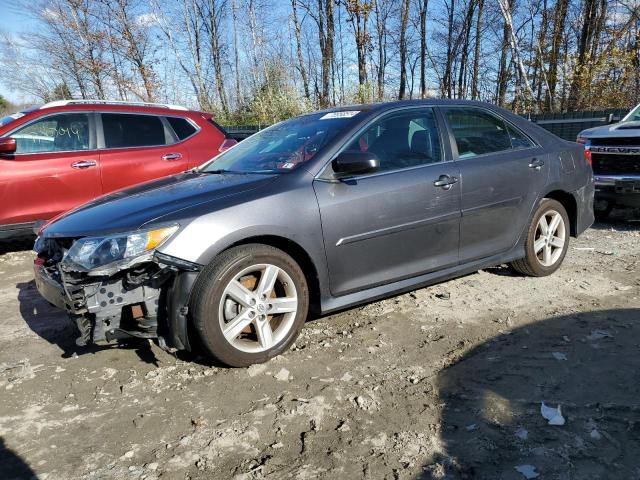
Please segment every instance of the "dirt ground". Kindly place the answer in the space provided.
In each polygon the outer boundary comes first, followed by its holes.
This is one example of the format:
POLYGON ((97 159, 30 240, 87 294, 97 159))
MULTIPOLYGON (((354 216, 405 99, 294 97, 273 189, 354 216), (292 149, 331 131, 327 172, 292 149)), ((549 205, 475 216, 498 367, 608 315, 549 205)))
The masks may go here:
POLYGON ((32 281, 30 244, 4 245, 0 265, 0 478, 74 479, 344 478, 527 479, 636 479, 640 477, 640 222, 638 212, 627 212, 607 224, 599 224, 571 243, 563 268, 551 277, 537 279, 515 276, 502 266, 310 322, 292 350, 268 363, 240 370, 208 365, 203 359, 169 354, 148 343, 86 349, 75 348, 75 326, 39 297, 32 281), (542 402, 551 407, 560 405, 564 425, 549 425, 540 412, 542 402))

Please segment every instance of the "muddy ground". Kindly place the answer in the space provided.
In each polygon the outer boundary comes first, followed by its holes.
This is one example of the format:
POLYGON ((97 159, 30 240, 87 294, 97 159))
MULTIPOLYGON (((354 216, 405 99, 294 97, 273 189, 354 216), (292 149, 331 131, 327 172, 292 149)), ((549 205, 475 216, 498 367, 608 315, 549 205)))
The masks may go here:
POLYGON ((4 246, 0 268, 0 478, 86 479, 287 478, 348 478, 522 479, 537 473, 544 479, 640 479, 640 228, 639 215, 628 212, 610 223, 599 224, 572 243, 563 267, 554 276, 538 279, 519 277, 500 267, 309 322, 292 350, 266 364, 244 369, 226 369, 189 356, 176 357, 145 343, 80 350, 74 346, 75 326, 38 296, 32 279, 29 243, 4 246), (564 425, 549 425, 540 412, 541 402, 555 408, 560 403, 564 425))

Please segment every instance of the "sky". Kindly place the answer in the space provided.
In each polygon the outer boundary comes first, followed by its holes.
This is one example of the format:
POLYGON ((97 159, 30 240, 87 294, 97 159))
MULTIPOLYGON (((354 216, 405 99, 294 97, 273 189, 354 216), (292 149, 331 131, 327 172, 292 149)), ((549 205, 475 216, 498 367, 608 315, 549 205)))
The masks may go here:
MULTIPOLYGON (((0 0, 0 33, 8 33, 12 35, 18 35, 28 30, 32 27, 34 20, 20 11, 15 0, 0 0)), ((0 94, 12 102, 17 103, 24 100, 22 96, 15 93, 2 84, 2 74, 0 71, 0 94)))

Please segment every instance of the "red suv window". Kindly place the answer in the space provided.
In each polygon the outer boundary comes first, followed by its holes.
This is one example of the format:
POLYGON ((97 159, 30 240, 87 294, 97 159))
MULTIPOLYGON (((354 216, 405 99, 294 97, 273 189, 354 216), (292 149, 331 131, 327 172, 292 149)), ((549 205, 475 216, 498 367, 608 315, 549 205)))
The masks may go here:
POLYGON ((172 142, 167 140, 164 126, 160 117, 153 115, 122 114, 102 113, 102 118, 105 146, 107 148, 115 148, 136 147, 164 145, 172 142))
POLYGON ((183 118, 173 117, 166 117, 167 120, 176 134, 177 138, 181 141, 191 136, 197 131, 196 127, 192 125, 189 121, 183 118))

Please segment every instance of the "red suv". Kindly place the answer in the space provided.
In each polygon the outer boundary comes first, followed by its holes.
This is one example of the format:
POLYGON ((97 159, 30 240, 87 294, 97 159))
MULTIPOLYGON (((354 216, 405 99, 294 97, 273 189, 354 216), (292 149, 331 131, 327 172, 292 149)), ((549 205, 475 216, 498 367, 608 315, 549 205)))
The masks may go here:
POLYGON ((212 114, 189 110, 179 106, 122 102, 68 100, 54 102, 14 114, 0 119, 0 239, 31 233, 37 221, 50 219, 60 213, 103 194, 198 166, 236 143, 212 119, 212 114))

